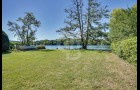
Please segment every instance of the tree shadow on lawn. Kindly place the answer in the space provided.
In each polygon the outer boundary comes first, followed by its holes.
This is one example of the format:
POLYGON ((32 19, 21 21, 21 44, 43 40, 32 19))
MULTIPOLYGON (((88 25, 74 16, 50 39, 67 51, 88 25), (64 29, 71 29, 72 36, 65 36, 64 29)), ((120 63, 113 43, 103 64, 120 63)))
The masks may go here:
POLYGON ((53 51, 55 50, 47 49, 38 49, 34 50, 22 50, 23 52, 34 51, 34 52, 39 51, 46 52, 53 51))
POLYGON ((96 51, 100 53, 103 52, 107 52, 111 53, 112 51, 111 50, 107 50, 95 49, 87 49, 87 51, 96 51))
POLYGON ((2 54, 10 54, 12 52, 10 51, 4 51, 6 52, 2 52, 2 54))
POLYGON ((52 51, 54 51, 56 50, 48 49, 42 49, 38 50, 35 51, 39 51, 46 52, 52 51))

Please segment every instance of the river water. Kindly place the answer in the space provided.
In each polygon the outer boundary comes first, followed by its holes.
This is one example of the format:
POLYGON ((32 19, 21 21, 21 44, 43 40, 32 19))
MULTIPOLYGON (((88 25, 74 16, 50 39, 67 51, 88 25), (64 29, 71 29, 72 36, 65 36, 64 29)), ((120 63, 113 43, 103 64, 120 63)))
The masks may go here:
MULTIPOLYGON (((80 45, 45 45, 46 49, 79 49, 83 46, 80 45)), ((89 45, 88 44, 87 49, 100 50, 111 50, 110 47, 110 45, 89 45)))

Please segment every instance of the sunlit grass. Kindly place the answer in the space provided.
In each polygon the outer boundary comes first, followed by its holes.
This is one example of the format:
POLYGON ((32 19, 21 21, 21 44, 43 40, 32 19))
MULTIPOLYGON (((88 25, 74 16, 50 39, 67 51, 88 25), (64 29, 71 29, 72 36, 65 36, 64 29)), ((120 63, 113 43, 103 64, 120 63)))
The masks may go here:
POLYGON ((137 83, 136 82, 137 72, 136 67, 131 64, 120 59, 115 55, 111 53, 107 52, 90 51, 86 50, 80 50, 82 51, 76 50, 41 50, 37 51, 23 51, 15 52, 4 54, 2 54, 2 89, 5 90, 101 90, 107 90, 111 89, 116 90, 136 90, 137 83), (73 60, 72 59, 73 57, 77 58, 73 60))

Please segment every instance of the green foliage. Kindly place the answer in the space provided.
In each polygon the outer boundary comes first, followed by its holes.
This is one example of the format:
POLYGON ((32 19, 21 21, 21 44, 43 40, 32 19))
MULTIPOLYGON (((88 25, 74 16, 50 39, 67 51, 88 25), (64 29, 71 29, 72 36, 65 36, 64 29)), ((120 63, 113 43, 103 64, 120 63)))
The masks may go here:
MULTIPOLYGON (((59 38, 61 39, 49 40, 39 40, 34 43, 37 45, 81 45, 81 40, 78 38, 70 38, 64 39, 66 38, 59 38)), ((88 45, 94 45, 101 44, 106 45, 110 45, 110 40, 107 38, 103 38, 105 39, 95 39, 97 40, 89 39, 88 41, 88 45)))
POLYGON ((137 62, 137 37, 133 37, 128 39, 120 41, 119 41, 115 43, 112 43, 111 46, 112 51, 120 57, 123 58, 123 59, 128 61, 128 62, 136 64, 137 62))
POLYGON ((8 22, 7 26, 8 25, 9 26, 9 30, 12 32, 14 32, 15 36, 18 36, 18 38, 21 42, 22 45, 31 45, 36 38, 35 36, 37 29, 38 28, 39 28, 41 23, 39 22, 41 21, 36 20, 36 19, 33 13, 31 12, 27 12, 24 14, 26 14, 22 19, 21 17, 16 20, 18 23, 9 21, 8 22))
POLYGON ((10 50, 16 49, 15 45, 21 45, 21 42, 17 41, 10 41, 10 50))
POLYGON ((10 44, 16 44, 21 45, 21 42, 17 41, 10 41, 10 44))
POLYGON ((137 36, 137 4, 135 4, 132 8, 124 9, 114 9, 111 14, 110 27, 110 31, 109 36, 112 42, 114 42, 129 38, 130 37, 137 36))
POLYGON ((37 49, 46 49, 44 45, 37 45, 37 47, 36 45, 37 49))
POLYGON ((2 51, 6 51, 9 50, 9 39, 6 33, 2 30, 2 51))
POLYGON ((100 43, 101 41, 101 45, 110 45, 110 41, 106 40, 101 40, 100 43))
POLYGON ((108 23, 104 22, 101 22, 103 18, 109 18, 108 12, 110 11, 107 8, 107 6, 102 6, 101 3, 97 2, 97 0, 88 0, 87 3, 84 3, 83 0, 72 0, 72 7, 71 7, 67 9, 65 9, 66 14, 67 12, 67 17, 64 22, 67 25, 63 28, 60 28, 57 32, 64 36, 66 38, 76 37, 80 38, 82 46, 83 49, 87 49, 87 45, 90 43, 88 42, 90 38, 95 39, 100 38, 98 37, 103 37, 105 36, 105 32, 104 34, 103 29, 105 30, 108 29, 108 23), (86 6, 87 6, 87 8, 83 8, 86 6))
POLYGON ((15 48, 15 46, 13 45, 16 45, 10 42, 10 50, 16 49, 15 48))

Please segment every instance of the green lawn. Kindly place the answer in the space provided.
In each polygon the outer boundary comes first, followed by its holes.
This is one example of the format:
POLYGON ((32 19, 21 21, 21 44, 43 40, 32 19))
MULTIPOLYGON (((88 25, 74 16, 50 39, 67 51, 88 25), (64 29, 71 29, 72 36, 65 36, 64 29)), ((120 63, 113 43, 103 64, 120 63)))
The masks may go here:
POLYGON ((2 89, 5 90, 136 90, 137 84, 137 68, 133 65, 123 60, 122 60, 112 53, 106 52, 93 51, 85 50, 80 50, 82 51, 76 50, 41 50, 37 51, 25 51, 14 52, 6 54, 2 54, 2 89))

